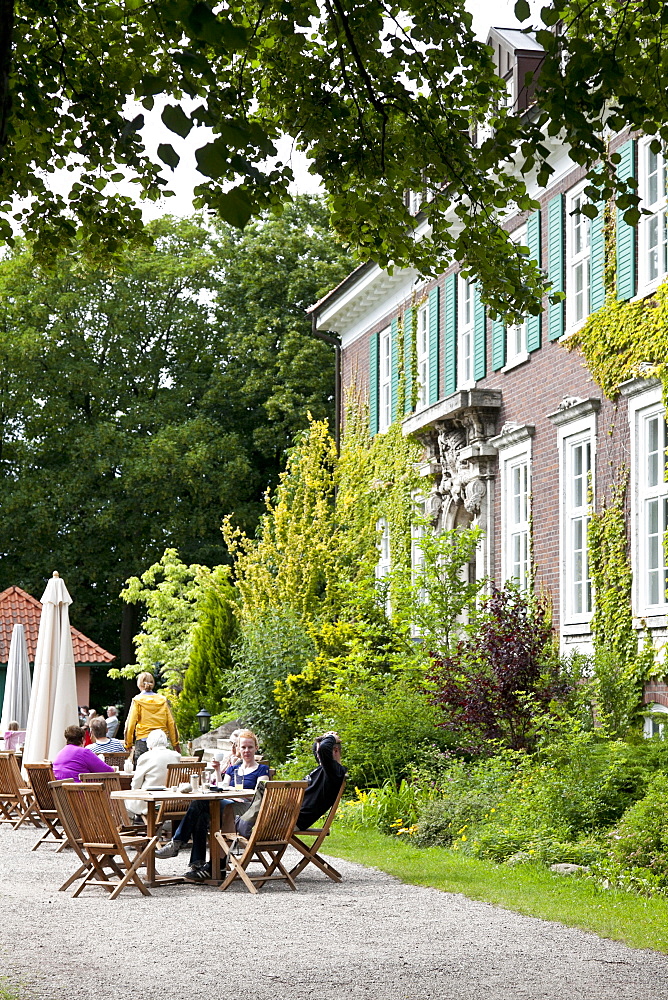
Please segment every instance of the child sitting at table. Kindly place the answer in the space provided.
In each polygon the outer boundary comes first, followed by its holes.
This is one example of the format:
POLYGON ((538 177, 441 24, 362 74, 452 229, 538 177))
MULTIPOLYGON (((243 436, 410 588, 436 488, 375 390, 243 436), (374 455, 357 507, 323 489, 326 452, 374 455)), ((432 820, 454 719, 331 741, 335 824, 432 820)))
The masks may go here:
MULTIPOLYGON (((155 852, 156 859, 174 858, 192 837, 192 845, 189 867, 184 877, 189 881, 200 882, 211 878, 211 866, 206 861, 206 846, 210 820, 209 804, 206 800, 191 804, 176 830, 171 841, 155 852)), ((232 764, 226 769, 222 788, 238 787, 247 790, 254 790, 260 777, 269 777, 269 769, 267 765, 258 763, 255 758, 259 748, 255 734, 248 730, 241 730, 238 736, 238 751, 241 758, 241 763, 232 764)), ((237 803, 233 802, 221 803, 221 818, 224 809, 230 810, 235 818, 246 810, 248 803, 245 799, 237 803)))

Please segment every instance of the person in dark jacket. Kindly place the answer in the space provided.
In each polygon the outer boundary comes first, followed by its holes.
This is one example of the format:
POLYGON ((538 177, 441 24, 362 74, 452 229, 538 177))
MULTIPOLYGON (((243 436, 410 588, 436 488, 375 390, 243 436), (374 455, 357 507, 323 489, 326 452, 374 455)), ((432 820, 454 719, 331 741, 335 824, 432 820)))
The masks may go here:
POLYGON ((307 777, 309 784, 305 791, 301 810, 297 822, 297 830, 305 830, 314 825, 319 818, 329 811, 336 800, 347 771, 341 764, 341 743, 337 733, 328 732, 314 742, 313 749, 318 766, 307 777))

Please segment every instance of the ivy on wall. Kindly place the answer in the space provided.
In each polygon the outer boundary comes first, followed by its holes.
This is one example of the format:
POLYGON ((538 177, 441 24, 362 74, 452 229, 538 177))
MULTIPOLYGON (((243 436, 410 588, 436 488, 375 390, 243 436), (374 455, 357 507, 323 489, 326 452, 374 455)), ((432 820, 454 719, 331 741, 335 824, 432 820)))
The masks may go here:
POLYGON ((612 651, 623 664, 629 664, 637 658, 638 648, 637 632, 634 627, 632 609, 632 571, 628 555, 625 510, 625 499, 628 481, 628 470, 621 470, 619 482, 613 487, 610 503, 603 500, 600 512, 592 511, 588 529, 589 568, 596 599, 591 625, 595 649, 606 649, 612 651))

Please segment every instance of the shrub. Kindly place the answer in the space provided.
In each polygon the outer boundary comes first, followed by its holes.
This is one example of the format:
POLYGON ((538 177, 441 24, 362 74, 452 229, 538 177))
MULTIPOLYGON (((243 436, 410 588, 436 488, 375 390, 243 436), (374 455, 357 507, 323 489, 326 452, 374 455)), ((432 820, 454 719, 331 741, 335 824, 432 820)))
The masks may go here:
POLYGON ((529 748, 535 744, 537 718, 548 710, 552 701, 566 693, 553 643, 552 628, 546 601, 511 586, 503 590, 495 589, 469 627, 469 636, 459 641, 453 651, 435 663, 432 679, 436 688, 433 698, 441 713, 441 726, 457 734, 460 748, 473 752, 488 752, 490 741, 500 742, 514 749, 529 748))
POLYGON ((373 826, 384 833, 396 833, 415 823, 419 809, 420 793, 417 787, 403 780, 398 784, 388 780, 379 788, 366 791, 356 788, 354 798, 342 802, 337 813, 337 820, 341 825, 355 830, 373 826))
POLYGON ((315 647, 300 618, 293 611, 268 608, 260 615, 244 622, 239 640, 234 649, 236 667, 231 705, 233 715, 256 731, 267 753, 273 758, 282 759, 294 734, 289 723, 280 715, 275 698, 276 681, 284 680, 288 674, 299 674, 315 654, 315 647))
POLYGON ((651 876, 650 882, 656 888, 668 888, 668 790, 665 777, 662 773, 652 780, 646 795, 626 810, 611 838, 611 858, 619 867, 619 873, 635 874, 636 878, 647 879, 651 876))

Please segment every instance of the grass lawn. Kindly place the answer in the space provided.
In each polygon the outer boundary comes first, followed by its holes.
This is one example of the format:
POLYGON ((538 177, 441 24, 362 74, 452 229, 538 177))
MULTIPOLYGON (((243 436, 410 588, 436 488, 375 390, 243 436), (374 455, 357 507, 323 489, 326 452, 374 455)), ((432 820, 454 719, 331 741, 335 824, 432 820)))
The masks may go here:
POLYGON ((668 953, 668 899, 659 898, 647 899, 631 893, 600 888, 587 880, 570 876, 557 876, 544 869, 525 866, 511 867, 468 858, 445 848, 419 849, 394 837, 385 836, 374 830, 352 831, 335 826, 324 848, 324 853, 378 868, 409 884, 427 886, 495 904, 518 912, 590 931, 600 936, 621 941, 630 946, 668 953))

